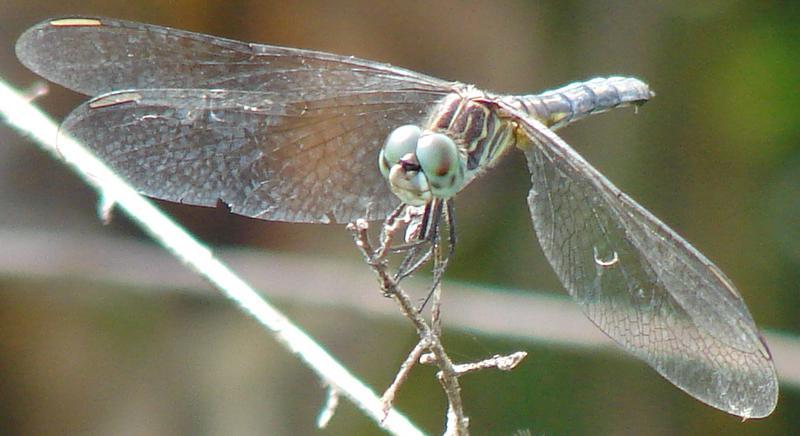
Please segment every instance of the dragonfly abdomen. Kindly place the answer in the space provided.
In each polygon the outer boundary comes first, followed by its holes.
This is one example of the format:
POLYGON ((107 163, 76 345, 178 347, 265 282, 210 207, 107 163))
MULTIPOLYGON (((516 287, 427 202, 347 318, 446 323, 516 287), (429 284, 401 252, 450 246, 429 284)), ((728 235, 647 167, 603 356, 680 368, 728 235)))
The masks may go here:
POLYGON ((511 96, 504 99, 509 104, 528 113, 553 130, 563 127, 573 122, 591 115, 619 107, 633 105, 639 106, 654 96, 648 85, 638 79, 630 77, 610 77, 593 79, 583 82, 576 82, 554 90, 535 95, 511 96))

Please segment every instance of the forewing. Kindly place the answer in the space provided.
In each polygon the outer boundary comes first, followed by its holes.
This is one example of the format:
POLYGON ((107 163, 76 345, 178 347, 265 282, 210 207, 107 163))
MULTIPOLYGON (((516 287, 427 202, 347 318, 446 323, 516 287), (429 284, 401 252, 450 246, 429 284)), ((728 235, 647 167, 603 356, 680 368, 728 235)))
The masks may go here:
POLYGON ((49 20, 34 26, 21 35, 16 45, 17 56, 28 68, 47 79, 78 92, 93 96, 117 90, 165 88, 245 90, 289 94, 309 100, 346 95, 354 92, 394 90, 422 90, 446 92, 450 86, 448 82, 387 64, 315 51, 248 43, 159 26, 112 19, 87 17, 49 20))
POLYGON ((666 378, 699 400, 733 414, 745 417, 764 417, 773 410, 777 401, 778 385, 771 356, 744 302, 729 280, 718 268, 682 238, 612 184, 554 133, 537 121, 510 109, 518 119, 519 126, 533 144, 525 151, 533 184, 528 200, 534 226, 543 250, 566 289, 598 327, 629 351, 647 362, 666 378))
POLYGON ((389 132, 399 125, 421 122, 429 106, 440 97, 436 94, 383 91, 365 92, 347 97, 297 101, 282 94, 256 92, 183 89, 156 89, 114 92, 92 100, 78 107, 63 123, 61 131, 83 142, 145 195, 193 205, 213 206, 220 200, 228 204, 234 213, 262 219, 295 222, 349 222, 357 218, 382 219, 398 203, 378 169, 378 152, 389 132))

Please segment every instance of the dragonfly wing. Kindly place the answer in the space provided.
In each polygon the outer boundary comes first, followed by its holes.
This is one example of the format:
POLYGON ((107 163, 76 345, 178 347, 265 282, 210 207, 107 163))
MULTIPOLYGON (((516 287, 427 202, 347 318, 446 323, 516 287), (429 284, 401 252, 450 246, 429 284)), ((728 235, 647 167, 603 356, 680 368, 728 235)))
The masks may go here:
POLYGON ((612 184, 554 133, 539 122, 514 109, 510 109, 523 133, 532 145, 525 151, 533 185, 528 200, 534 226, 543 250, 561 281, 586 314, 600 329, 625 348, 648 363, 672 383, 703 402, 733 414, 745 417, 762 417, 771 413, 777 402, 778 386, 771 355, 742 299, 730 281, 719 269, 681 237, 612 184))
POLYGON ((378 151, 392 129, 399 125, 421 122, 429 108, 439 97, 436 93, 387 91, 362 92, 344 97, 296 101, 283 94, 256 92, 191 89, 155 89, 113 92, 94 99, 78 107, 64 121, 61 132, 83 142, 145 195, 161 199, 195 205, 213 206, 220 200, 228 204, 234 213, 269 220, 318 223, 331 222, 344 223, 360 218, 383 219, 398 203, 378 169, 378 151))
POLYGON ((448 91, 451 83, 408 70, 377 62, 315 51, 249 43, 159 26, 105 18, 71 18, 45 21, 27 30, 17 41, 16 52, 22 63, 42 77, 78 92, 93 96, 117 90, 167 88, 248 90, 288 94, 309 100, 313 100, 349 94, 355 91, 408 90, 448 91))

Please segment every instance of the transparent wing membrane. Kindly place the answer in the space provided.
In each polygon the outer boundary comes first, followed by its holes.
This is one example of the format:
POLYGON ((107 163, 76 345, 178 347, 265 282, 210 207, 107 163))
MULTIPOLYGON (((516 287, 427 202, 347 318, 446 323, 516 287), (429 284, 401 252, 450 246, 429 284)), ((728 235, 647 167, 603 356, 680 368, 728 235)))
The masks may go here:
POLYGON ((105 95, 79 106, 63 123, 62 131, 91 146, 95 152, 143 193, 157 198, 195 205, 214 206, 219 199, 229 205, 234 213, 264 219, 294 222, 351 222, 358 218, 382 219, 399 203, 377 169, 377 155, 386 137, 395 126, 420 121, 436 96, 426 92, 375 91, 342 98, 330 98, 316 101, 296 100, 287 95, 274 93, 191 89, 129 90, 105 95))
POLYGON ((106 18, 47 20, 27 30, 17 41, 16 52, 21 62, 33 71, 49 80, 86 95, 97 95, 118 90, 131 89, 180 88, 197 89, 201 88, 254 91, 289 94, 305 99, 318 99, 369 91, 409 90, 447 92, 450 86, 448 82, 408 70, 377 62, 315 51, 243 42, 171 28, 106 18))
POLYGON ((762 417, 770 414, 776 405, 778 386, 771 356, 741 297, 721 271, 687 242, 612 184, 554 133, 535 120, 517 112, 519 124, 532 143, 526 154, 533 185, 528 200, 534 226, 544 252, 566 289, 598 327, 629 351, 647 362, 674 384, 702 401, 733 414, 748 417, 762 417))

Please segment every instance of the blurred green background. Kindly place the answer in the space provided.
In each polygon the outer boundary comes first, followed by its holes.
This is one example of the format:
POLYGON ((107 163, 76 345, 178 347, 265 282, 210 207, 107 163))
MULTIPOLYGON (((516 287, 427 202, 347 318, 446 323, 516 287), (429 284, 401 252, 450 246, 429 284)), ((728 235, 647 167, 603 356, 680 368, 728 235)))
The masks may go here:
MULTIPOLYGON (((562 136, 615 183, 694 244, 734 279, 761 328, 800 333, 800 8, 796 2, 692 1, 652 2, 539 1, 534 2, 227 1, 83 1, 3 0, 0 6, 0 77, 23 89, 40 80, 17 62, 12 49, 17 35, 40 20, 59 15, 102 15, 160 24, 244 40, 320 50, 378 60, 503 93, 529 93, 596 76, 620 74, 642 77, 658 95, 637 113, 626 109, 591 118, 563 131, 562 136)), ((243 314, 219 298, 169 288, 151 292, 91 281, 91 277, 18 274, 6 265, 0 278, 0 434, 306 434, 314 431, 314 419, 325 395, 317 380, 243 314)), ((695 402, 638 361, 619 353, 594 352, 448 330, 447 340, 455 359, 474 360, 496 353, 524 349, 531 353, 524 365, 512 373, 485 372, 461 380, 474 434, 507 434, 526 429, 535 434, 800 434, 800 392, 784 387, 776 412, 767 419, 745 422, 695 402)), ((529 184, 522 156, 513 156, 457 198, 460 247, 447 277, 491 288, 545 289, 560 295, 564 292, 538 248, 525 201, 529 184)), ((71 173, 0 122, 0 234, 144 237, 120 216, 104 228, 95 215, 96 196, 71 173)), ((376 389, 385 387, 415 341, 411 326, 323 304, 310 307, 285 299, 279 305, 376 389)), ((181 222, 217 247, 244 246, 356 263, 361 260, 344 227, 270 223, 232 216, 221 210, 165 205, 181 222)), ((398 406, 431 434, 442 430, 445 401, 430 369, 419 369, 399 394, 398 406)), ((326 434, 380 434, 374 425, 344 401, 326 434)), ((61 119, 85 98, 55 86, 36 103, 61 119)), ((352 292, 388 305, 373 288, 353 288, 352 292)), ((180 271, 177 261, 164 267, 180 271)), ((333 274, 328 281, 349 280, 333 274)))

